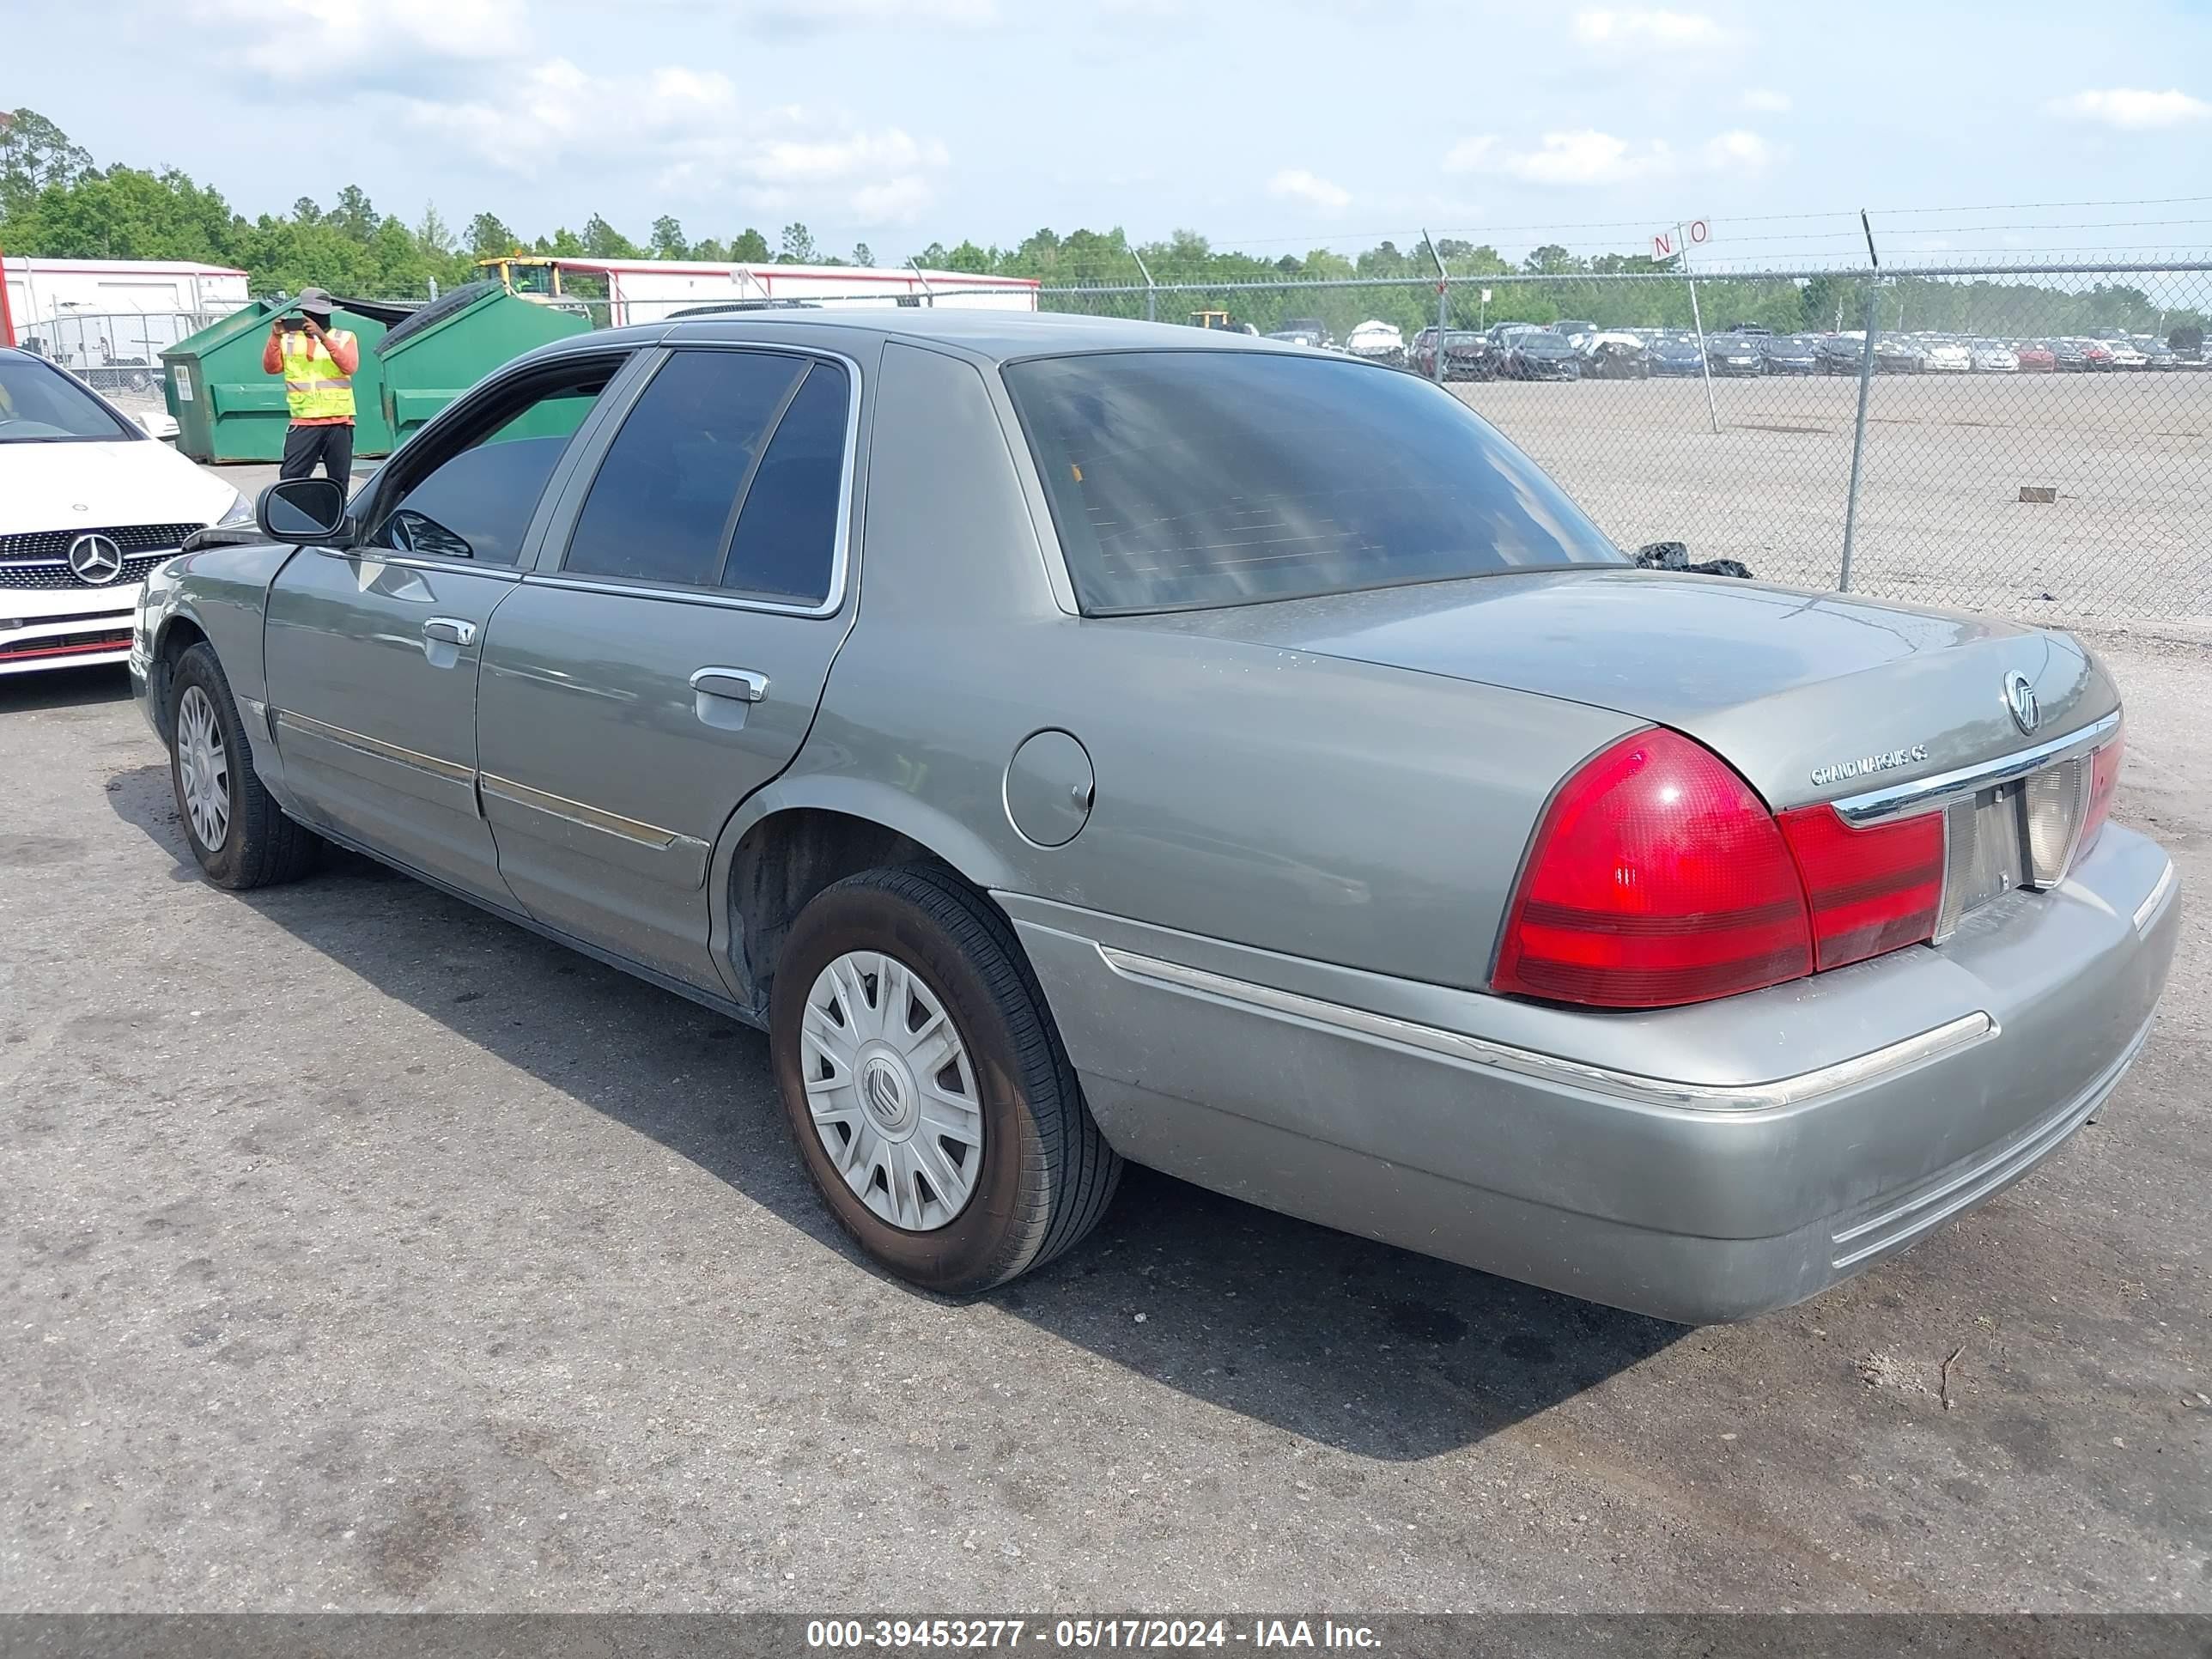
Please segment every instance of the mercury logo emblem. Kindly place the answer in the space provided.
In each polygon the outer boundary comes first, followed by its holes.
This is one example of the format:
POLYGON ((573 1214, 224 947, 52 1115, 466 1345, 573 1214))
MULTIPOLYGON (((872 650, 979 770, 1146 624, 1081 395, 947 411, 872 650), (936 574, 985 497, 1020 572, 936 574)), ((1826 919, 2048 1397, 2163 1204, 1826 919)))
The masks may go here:
POLYGON ((896 1125, 902 1117, 904 1110, 903 1091, 894 1068, 888 1063, 879 1059, 870 1063, 863 1075, 863 1093, 872 1114, 887 1126, 896 1125))
POLYGON ((2017 671, 2007 673, 2003 683, 2004 698, 2014 724, 2023 734, 2033 734, 2040 722, 2039 703, 2036 691, 2026 675, 2017 671))
POLYGON ((78 536, 68 548, 67 561, 71 572, 82 582, 94 586, 110 584, 122 574, 125 562, 120 547, 112 538, 101 534, 89 533, 78 536))

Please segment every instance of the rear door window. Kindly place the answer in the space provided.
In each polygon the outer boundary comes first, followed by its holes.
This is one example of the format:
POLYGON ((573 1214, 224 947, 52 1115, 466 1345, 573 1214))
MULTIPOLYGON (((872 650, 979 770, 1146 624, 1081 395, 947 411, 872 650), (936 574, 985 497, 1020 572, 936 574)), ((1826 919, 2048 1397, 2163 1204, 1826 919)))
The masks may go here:
POLYGON ((606 453, 580 513, 562 568, 565 574, 696 587, 717 587, 736 519, 779 420, 809 374, 810 359, 788 354, 687 349, 672 356, 641 393, 606 453))
POLYGON ((787 409, 743 501, 721 580, 724 588, 777 602, 815 605, 827 599, 832 583, 845 477, 849 387, 846 373, 835 363, 815 362, 787 409))

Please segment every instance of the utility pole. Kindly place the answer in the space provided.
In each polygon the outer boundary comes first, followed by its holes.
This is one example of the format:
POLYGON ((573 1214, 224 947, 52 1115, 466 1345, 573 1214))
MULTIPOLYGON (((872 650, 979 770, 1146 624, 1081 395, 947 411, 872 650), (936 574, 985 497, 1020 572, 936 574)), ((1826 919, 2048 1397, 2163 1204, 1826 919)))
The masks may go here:
POLYGON ((1691 273, 1688 248, 1684 225, 1677 223, 1676 236, 1681 268, 1686 278, 1692 309, 1693 323, 1699 347, 1701 374, 1708 408, 1711 429, 1715 435, 1718 434, 1717 417, 1711 383, 1706 343, 1694 279, 1691 273))
POLYGON ((1879 288, 1879 261, 1867 212, 1862 209, 1862 221, 1874 274, 1865 303, 1865 324, 1844 537, 1839 570, 1838 591, 1849 592, 1850 587, 1869 392, 1874 369, 1879 288))
POLYGON ((1438 253, 1433 239, 1425 228, 1423 231, 1424 240, 1437 272, 1437 332, 1432 358, 1432 372, 1435 383, 1440 386, 1444 383, 1445 338, 1448 313, 1448 274, 1438 253))

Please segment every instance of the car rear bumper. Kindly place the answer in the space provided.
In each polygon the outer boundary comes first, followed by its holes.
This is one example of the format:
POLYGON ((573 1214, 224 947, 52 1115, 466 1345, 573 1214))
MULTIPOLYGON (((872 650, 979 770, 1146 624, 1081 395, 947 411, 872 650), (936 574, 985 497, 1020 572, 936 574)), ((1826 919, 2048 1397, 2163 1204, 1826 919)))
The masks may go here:
POLYGON ((106 587, 76 587, 33 591, 0 590, 0 677, 82 665, 124 662, 128 658, 133 616, 143 582, 106 587))
POLYGON ((1691 1324, 1741 1319, 1799 1301, 1871 1266, 2020 1178, 2065 1141, 2111 1092, 2144 1038, 2172 952, 2180 906, 2172 864, 2155 844, 2114 825, 2058 890, 2013 895, 1972 916, 1952 939, 1723 1002, 1626 1016, 1542 1007, 1261 952, 1005 894, 1095 1113, 1109 1139, 1135 1161, 1296 1216, 1596 1301, 1691 1324))

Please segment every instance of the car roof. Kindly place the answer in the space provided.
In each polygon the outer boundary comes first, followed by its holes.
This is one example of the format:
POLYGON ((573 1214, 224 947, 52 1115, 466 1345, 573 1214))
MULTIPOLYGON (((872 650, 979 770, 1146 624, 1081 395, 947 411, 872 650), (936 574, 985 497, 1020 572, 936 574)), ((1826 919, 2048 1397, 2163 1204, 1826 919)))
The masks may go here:
MULTIPOLYGON (((1063 313, 975 309, 882 307, 867 309, 742 313, 674 322, 654 334, 672 343, 690 340, 772 339, 787 331, 833 330, 862 338, 895 339, 945 347, 989 360, 1011 361, 1030 356, 1147 349, 1285 351, 1282 343, 1231 331, 1197 329, 1186 325, 1063 313)), ((604 331, 564 342, 581 349, 613 339, 615 331, 604 331)))

